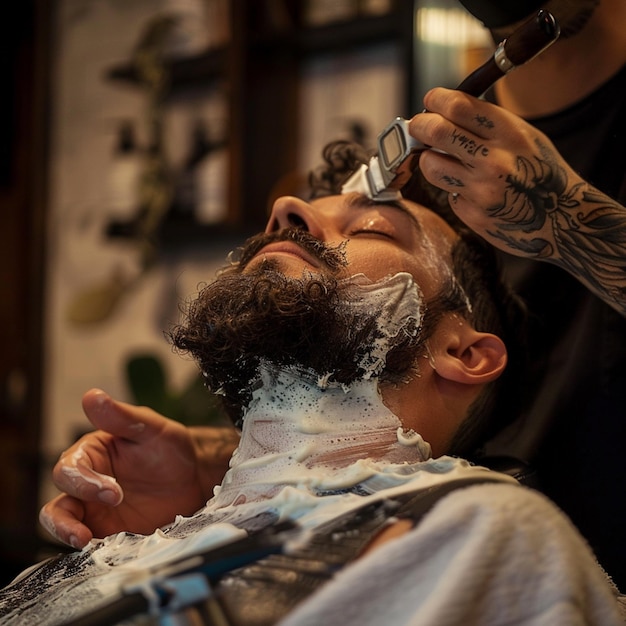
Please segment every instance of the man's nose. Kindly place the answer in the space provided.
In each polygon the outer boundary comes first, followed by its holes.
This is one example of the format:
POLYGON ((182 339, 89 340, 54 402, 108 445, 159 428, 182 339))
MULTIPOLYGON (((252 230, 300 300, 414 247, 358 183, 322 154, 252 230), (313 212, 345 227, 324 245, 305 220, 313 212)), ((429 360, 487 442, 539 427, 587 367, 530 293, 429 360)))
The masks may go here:
POLYGON ((307 202, 296 197, 290 196, 285 196, 277 199, 273 204, 272 211, 265 230, 266 233, 274 232, 288 227, 295 228, 299 228, 306 231, 317 238, 322 238, 323 231, 319 215, 316 215, 315 209, 307 202))

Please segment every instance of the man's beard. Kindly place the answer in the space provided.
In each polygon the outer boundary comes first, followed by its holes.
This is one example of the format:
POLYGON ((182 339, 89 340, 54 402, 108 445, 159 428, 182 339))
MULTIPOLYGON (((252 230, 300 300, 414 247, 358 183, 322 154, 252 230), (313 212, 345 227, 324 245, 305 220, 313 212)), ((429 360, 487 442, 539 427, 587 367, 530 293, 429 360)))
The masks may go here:
MULTIPOLYGON (((231 416, 237 423, 249 401, 258 377, 260 364, 268 363, 276 367, 296 367, 333 382, 347 385, 367 375, 374 343, 386 335, 380 327, 381 307, 370 305, 354 280, 343 278, 345 262, 341 248, 331 248, 303 231, 289 229, 278 233, 252 238, 241 252, 240 260, 200 292, 196 299, 189 303, 185 322, 170 331, 169 336, 175 348, 181 352, 191 354, 197 361, 210 391, 221 393, 231 416), (276 262, 265 260, 246 273, 242 273, 249 261, 269 242, 286 239, 295 240, 322 265, 321 273, 307 274, 298 279, 287 277, 278 270, 276 262), (364 306, 353 306, 361 300, 364 306)), ((416 310, 393 337, 384 339, 390 343, 383 371, 375 373, 383 380, 399 382, 413 370, 417 355, 422 352, 425 338, 420 334, 421 312, 416 310)))

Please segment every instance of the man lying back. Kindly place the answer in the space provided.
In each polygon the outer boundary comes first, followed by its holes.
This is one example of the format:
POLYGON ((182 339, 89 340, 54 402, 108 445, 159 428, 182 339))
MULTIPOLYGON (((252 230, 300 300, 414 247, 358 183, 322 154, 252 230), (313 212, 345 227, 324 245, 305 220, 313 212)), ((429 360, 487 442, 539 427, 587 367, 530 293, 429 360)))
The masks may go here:
POLYGON ((212 578, 212 608, 226 624, 529 624, 580 623, 609 625, 623 623, 619 595, 569 521, 546 499, 508 477, 462 460, 507 419, 520 383, 520 306, 500 282, 489 250, 466 231, 456 230, 428 207, 434 200, 412 184, 402 200, 378 204, 357 193, 337 194, 340 183, 362 158, 353 146, 335 143, 325 151, 329 167, 315 179, 316 198, 282 197, 275 202, 265 233, 249 240, 228 267, 190 302, 185 320, 169 332, 173 346, 195 358, 210 390, 220 394, 241 435, 228 470, 210 496, 220 465, 205 465, 198 433, 145 409, 135 409, 94 390, 85 396, 85 411, 98 429, 70 447, 54 472, 66 492, 44 508, 41 521, 55 534, 82 548, 28 572, 0 593, 0 613, 5 624, 58 624, 102 609, 121 593, 131 594, 165 564, 247 538, 261 537, 287 520, 294 528, 280 545, 281 557, 266 556, 244 568, 236 566, 212 578), (425 509, 423 496, 452 485, 456 488, 425 509))

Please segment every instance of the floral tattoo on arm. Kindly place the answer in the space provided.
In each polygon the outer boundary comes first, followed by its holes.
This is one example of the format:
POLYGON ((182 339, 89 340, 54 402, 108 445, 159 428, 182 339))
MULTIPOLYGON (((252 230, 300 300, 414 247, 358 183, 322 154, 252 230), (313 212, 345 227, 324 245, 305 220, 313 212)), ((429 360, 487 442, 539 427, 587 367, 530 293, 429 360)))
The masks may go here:
POLYGON ((547 260, 563 267, 586 284, 606 302, 626 315, 626 212, 622 206, 584 182, 570 183, 565 169, 558 164, 546 147, 539 143, 540 155, 532 158, 517 157, 517 175, 509 175, 502 204, 487 210, 496 221, 497 228, 488 232, 493 237, 504 241, 507 246, 528 256, 547 260))

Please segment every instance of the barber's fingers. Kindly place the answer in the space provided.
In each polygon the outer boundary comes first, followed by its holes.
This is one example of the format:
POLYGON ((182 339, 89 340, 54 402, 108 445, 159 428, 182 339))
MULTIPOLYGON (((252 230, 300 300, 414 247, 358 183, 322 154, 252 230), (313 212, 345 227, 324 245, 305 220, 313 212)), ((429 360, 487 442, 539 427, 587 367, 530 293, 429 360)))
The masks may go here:
POLYGON ((425 145, 440 153, 454 158, 466 167, 471 168, 477 167, 489 157, 493 150, 492 141, 478 136, 470 131, 455 124, 438 114, 426 112, 415 116, 409 125, 410 133, 425 145))
MULTIPOLYGON (((471 191, 471 186, 474 181, 478 167, 469 167, 464 163, 455 157, 433 150, 425 150, 420 156, 419 163, 419 167, 426 180, 437 187, 449 193, 466 194, 471 191)), ((487 164, 481 164, 481 170, 485 168, 487 164)))
POLYGON ((420 156, 419 167, 426 180, 437 187, 449 193, 458 195, 473 203, 486 209, 500 204, 504 201, 504 197, 509 179, 517 173, 516 156, 499 147, 491 145, 488 155, 474 159, 470 162, 435 150, 425 150, 420 156))
POLYGON ((91 530, 80 521, 84 515, 84 507, 81 501, 64 494, 55 498, 43 506, 39 515, 40 523, 50 534, 58 540, 77 549, 84 547, 93 537, 91 530))
POLYGON ((478 138, 487 139, 499 137, 511 121, 511 114, 500 107, 486 101, 469 95, 457 90, 447 89, 438 87, 431 90, 424 96, 424 105, 427 112, 440 115, 451 123, 472 133, 478 138))

